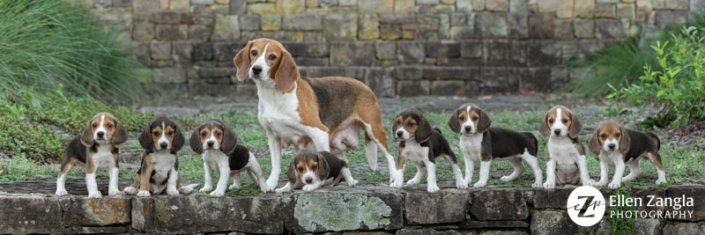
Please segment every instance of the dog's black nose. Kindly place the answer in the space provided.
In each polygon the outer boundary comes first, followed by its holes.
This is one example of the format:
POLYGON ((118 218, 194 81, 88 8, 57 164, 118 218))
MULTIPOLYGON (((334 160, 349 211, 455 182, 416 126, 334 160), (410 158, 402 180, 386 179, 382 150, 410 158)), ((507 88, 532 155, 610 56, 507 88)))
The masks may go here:
POLYGON ((254 66, 252 67, 252 71, 255 75, 259 75, 262 71, 262 67, 257 65, 258 66, 254 66))
POLYGON ((401 131, 397 131, 396 133, 397 137, 401 137, 403 134, 403 132, 401 131))
POLYGON ((308 184, 312 183, 312 179, 310 178, 308 178, 305 180, 307 184, 308 184))
POLYGON ((555 135, 560 135, 561 131, 560 129, 555 129, 557 130, 554 130, 555 135))
POLYGON ((470 126, 465 126, 464 128, 466 132, 471 132, 472 131, 472 127, 470 126))
POLYGON ((615 144, 611 143, 613 144, 608 144, 608 148, 612 150, 615 149, 616 145, 615 147, 615 144))
POLYGON ((162 149, 166 149, 168 147, 168 143, 163 142, 161 143, 160 144, 160 145, 162 149))
POLYGON ((102 138, 104 137, 104 132, 100 131, 102 132, 97 132, 96 135, 97 133, 97 137, 102 138))
POLYGON ((214 143, 213 141, 208 141, 207 144, 209 147, 213 147, 214 143))

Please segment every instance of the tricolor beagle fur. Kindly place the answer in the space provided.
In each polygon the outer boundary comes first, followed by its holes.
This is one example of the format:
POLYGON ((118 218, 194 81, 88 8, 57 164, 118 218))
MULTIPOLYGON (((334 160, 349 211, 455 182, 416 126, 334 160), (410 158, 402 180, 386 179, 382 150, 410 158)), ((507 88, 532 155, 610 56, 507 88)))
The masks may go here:
POLYGON ((61 166, 57 181, 57 186, 56 195, 61 196, 69 194, 65 188, 66 175, 72 166, 76 164, 83 166, 86 173, 86 182, 89 198, 98 198, 102 197, 101 193, 98 189, 96 181, 96 170, 103 168, 109 169, 109 196, 115 196, 123 194, 118 188, 119 159, 119 146, 126 142, 127 138, 127 132, 123 125, 110 113, 103 112, 97 114, 88 122, 81 135, 76 137, 70 142, 65 151, 65 158, 61 166))
POLYGON ((546 161, 547 166, 546 170, 547 174, 547 178, 543 188, 551 189, 556 187, 556 183, 563 184, 575 184, 590 185, 594 183, 590 178, 587 166, 587 161, 584 148, 578 139, 582 126, 576 114, 575 114, 565 107, 559 105, 552 107, 545 115, 540 130, 543 137, 548 137, 548 153, 546 161))
POLYGON ((306 192, 310 192, 326 185, 336 185, 343 177, 349 186, 354 186, 359 182, 352 177, 346 162, 338 157, 327 151, 316 152, 311 149, 301 149, 291 162, 287 175, 288 181, 286 185, 275 190, 278 193, 288 192, 292 189, 297 189, 301 188, 306 192))
POLYGON ((254 154, 249 151, 245 146, 237 143, 237 138, 231 129, 218 120, 211 120, 205 122, 192 133, 189 144, 193 151, 202 155, 204 162, 205 182, 204 187, 199 190, 202 192, 207 192, 213 190, 210 195, 219 197, 224 195, 229 178, 232 174, 234 182, 228 189, 239 189, 241 185, 240 173, 245 169, 253 183, 257 183, 263 192, 271 191, 273 188, 268 186, 264 179, 261 168, 256 159, 254 154), (214 191, 213 186, 211 170, 219 172, 219 179, 214 191))
POLYGON ((395 140, 400 141, 399 146, 399 157, 397 163, 397 170, 403 173, 407 159, 417 165, 417 174, 405 184, 410 185, 414 185, 420 183, 424 173, 424 169, 428 171, 427 184, 427 191, 431 193, 439 191, 436 180, 436 169, 435 162, 436 158, 441 157, 445 158, 451 163, 454 176, 456 180, 456 187, 460 189, 467 189, 467 184, 462 177, 462 173, 457 164, 457 159, 448 142, 443 136, 438 128, 432 128, 430 124, 418 109, 408 109, 401 112, 396 118, 393 124, 392 130, 394 134, 395 140))
POLYGON ((328 151, 336 155, 342 155, 347 150, 358 146, 360 129, 365 132, 365 149, 369 165, 374 171, 377 166, 377 151, 379 147, 385 156, 390 172, 390 181, 392 187, 401 187, 402 183, 401 172, 394 172, 394 160, 387 147, 387 141, 381 121, 381 115, 376 96, 365 84, 353 78, 342 77, 302 78, 291 55, 280 42, 270 39, 261 38, 250 41, 245 47, 238 52, 233 61, 237 69, 237 80, 243 81, 249 78, 255 82, 259 98, 258 113, 259 122, 266 132, 272 160, 272 171, 267 181, 270 187, 276 186, 281 169, 281 158, 282 148, 293 144, 297 150, 312 146, 317 151, 328 151))
POLYGON ((489 176, 490 164, 492 160, 508 160, 512 163, 514 170, 512 174, 502 177, 501 180, 506 182, 514 180, 521 176, 525 168, 520 159, 524 159, 532 169, 535 179, 534 187, 541 187, 542 177, 542 172, 538 164, 537 154, 538 148, 538 142, 535 136, 529 132, 520 132, 499 128, 490 127, 492 122, 488 115, 484 111, 474 104, 469 103, 464 105, 457 109, 449 119, 448 124, 451 130, 461 134, 459 144, 465 159, 466 172, 465 181, 471 183, 474 167, 474 163, 480 161, 481 166, 480 170, 479 179, 474 185, 474 187, 486 187, 489 176))
POLYGON ((600 123, 594 133, 589 143, 589 148, 592 153, 600 155, 601 176, 599 182, 595 183, 594 186, 606 186, 608 179, 609 164, 617 166, 613 177, 608 187, 612 189, 619 188, 622 181, 629 181, 634 179, 642 173, 638 162, 643 159, 648 159, 652 161, 657 168, 658 176, 656 184, 666 183, 666 179, 665 172, 662 166, 661 157, 659 153, 660 147, 660 140, 656 135, 650 132, 641 132, 625 128, 613 120, 607 120, 600 123), (622 178, 626 164, 630 169, 630 173, 626 177, 622 178))
POLYGON ((159 195, 165 192, 169 195, 174 196, 180 193, 190 193, 197 184, 194 184, 182 187, 178 173, 178 152, 184 145, 185 139, 177 125, 167 117, 162 116, 157 118, 148 124, 139 137, 139 143, 145 151, 141 163, 141 167, 134 178, 132 185, 127 187, 122 191, 126 193, 139 196, 149 196, 153 194, 159 195))

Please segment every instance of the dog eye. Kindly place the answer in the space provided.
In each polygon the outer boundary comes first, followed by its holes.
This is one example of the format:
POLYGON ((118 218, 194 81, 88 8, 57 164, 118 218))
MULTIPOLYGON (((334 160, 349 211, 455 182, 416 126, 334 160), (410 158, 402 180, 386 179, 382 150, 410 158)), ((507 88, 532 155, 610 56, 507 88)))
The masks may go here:
POLYGON ((220 132, 215 132, 215 136, 218 136, 216 137, 221 136, 222 133, 220 132))
POLYGON ((621 134, 620 133, 616 133, 615 136, 615 137, 619 138, 621 134))
POLYGON ((413 126, 417 124, 415 123, 411 123, 411 122, 406 125, 408 126, 413 126))
POLYGON ((600 135, 600 138, 605 139, 607 137, 606 134, 604 134, 604 133, 600 135))
POLYGON ((252 50, 251 53, 252 56, 257 56, 258 54, 259 53, 255 50, 252 50))
POLYGON ((155 131, 156 132, 152 132, 152 133, 154 136, 158 136, 159 134, 159 132, 155 131))
POLYGON ((476 116, 474 117, 472 117, 473 122, 474 121, 476 121, 480 118, 476 116))
POLYGON ((563 123, 567 123, 568 121, 568 119, 565 119, 565 118, 561 120, 563 123))
POLYGON ((314 165, 310 168, 314 171, 316 171, 318 167, 317 165, 314 165))
POLYGON ((278 57, 276 55, 272 54, 271 54, 268 56, 269 60, 274 60, 278 57))
POLYGON ((113 126, 113 124, 109 124, 108 123, 107 128, 112 128, 113 126))
POLYGON ((167 135, 172 136, 174 133, 174 131, 171 131, 167 133, 169 134, 167 135))
POLYGON ((297 167, 297 171, 302 172, 304 171, 303 167, 297 167))
POLYGON ((460 116, 459 119, 460 120, 462 121, 466 119, 465 118, 464 116, 460 116))
POLYGON ((548 122, 549 124, 553 124, 554 122, 554 120, 553 119, 549 119, 548 122))
POLYGON ((207 134, 206 132, 201 132, 201 136, 205 137, 207 134))

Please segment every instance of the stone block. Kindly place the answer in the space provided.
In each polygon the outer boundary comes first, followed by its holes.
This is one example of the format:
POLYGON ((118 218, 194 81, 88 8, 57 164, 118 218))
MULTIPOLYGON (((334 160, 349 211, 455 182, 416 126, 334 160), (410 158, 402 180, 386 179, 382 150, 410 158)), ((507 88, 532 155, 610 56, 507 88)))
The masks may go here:
POLYGON ((528 65, 532 67, 539 66, 553 66, 560 62, 561 54, 561 47, 554 42, 548 41, 532 41, 527 44, 527 55, 531 55, 531 60, 529 60, 528 65))
POLYGON ((528 65, 527 61, 531 58, 527 53, 528 43, 524 41, 514 41, 510 43, 508 57, 507 61, 507 65, 510 66, 524 67, 528 65))
POLYGON ((529 224, 524 221, 474 221, 470 220, 459 224, 459 228, 462 229, 507 229, 514 228, 529 229, 529 224))
POLYGON ((420 96, 425 96, 429 95, 429 86, 430 82, 426 80, 422 81, 398 81, 397 84, 397 93, 396 91, 397 96, 405 97, 420 96))
POLYGON ((185 83, 186 81, 186 73, 185 69, 181 68, 157 68, 159 69, 154 69, 154 82, 159 83, 185 83))
POLYGON ((480 75, 478 70, 476 68, 468 67, 449 67, 433 66, 431 67, 424 67, 421 75, 423 80, 474 80, 479 79, 480 75))
POLYGON ((328 66, 328 58, 318 58, 300 57, 295 58, 295 59, 297 66, 328 66))
MULTIPOLYGON (((473 4, 473 0, 456 0, 456 11, 460 13, 472 13, 474 9, 473 4)), ((483 7, 484 9, 484 3, 483 6, 478 9, 479 10, 481 10, 483 7)))
POLYGON ((206 61, 213 60, 213 47, 211 43, 203 42, 199 43, 197 43, 193 45, 193 52, 192 57, 194 61, 206 61))
POLYGON ((288 15, 284 15, 282 21, 283 21, 283 25, 282 29, 287 30, 321 30, 323 26, 322 25, 322 16, 315 14, 292 14, 288 15))
POLYGON ((337 14, 333 15, 328 15, 324 16, 323 23, 323 33, 326 39, 334 41, 337 40, 355 40, 357 37, 357 16, 352 14, 337 14))
POLYGON ((261 15, 266 14, 275 14, 277 13, 276 6, 274 3, 250 3, 248 4, 247 5, 247 13, 250 14, 257 14, 261 15))
POLYGON ((415 8, 415 0, 395 0, 394 2, 393 11, 394 9, 394 14, 408 14, 413 13, 413 12, 415 8))
POLYGON ((538 5, 538 12, 543 13, 552 13, 558 11, 559 8, 564 4, 562 0, 545 0, 541 1, 537 1, 538 5))
POLYGON ((483 54, 487 56, 485 56, 486 64, 492 66, 506 66, 508 62, 509 58, 513 56, 514 51, 509 50, 512 48, 512 44, 507 40, 489 40, 483 42, 483 54))
POLYGON ((229 7, 229 14, 236 15, 243 15, 247 13, 247 4, 246 0, 230 0, 229 7))
POLYGON ((332 231, 357 230, 375 230, 379 229, 392 230, 400 229, 403 225, 403 196, 398 192, 390 190, 370 191, 347 189, 343 191, 331 191, 316 193, 304 193, 296 194, 288 199, 283 199, 286 203, 285 209, 289 215, 294 215, 286 219, 287 226, 297 233, 312 232, 318 233, 332 231), (347 218, 342 220, 339 218, 347 218))
POLYGON ((699 0, 669 0, 667 1, 666 2, 666 9, 673 10, 688 10, 690 5, 690 2, 697 1, 699 0))
POLYGON ((390 14, 394 13, 394 6, 395 0, 357 0, 357 14, 390 14))
POLYGON ((486 0, 485 4, 485 8, 487 11, 500 12, 505 12, 509 11, 509 0, 486 0))
POLYGON ((542 189, 534 190, 533 207, 537 209, 566 209, 567 201, 570 194, 574 188, 557 188, 550 190, 544 190, 542 189))
POLYGON ((568 20, 561 20, 559 19, 554 21, 554 37, 558 39, 571 39, 574 37, 573 22, 574 21, 568 20))
POLYGON ((577 19, 573 21, 574 36, 577 38, 594 38, 595 34, 595 25, 593 20, 587 20, 577 19))
POLYGON ((401 62, 405 64, 413 64, 422 63, 425 57, 426 57, 424 44, 420 42, 409 42, 403 41, 405 42, 398 42, 397 47, 397 53, 401 62))
POLYGON ((336 66, 349 66, 353 65, 360 66, 370 66, 373 64, 375 56, 374 46, 372 43, 358 42, 349 42, 347 43, 334 43, 330 45, 330 59, 331 65, 336 66))
POLYGON ((618 17, 632 20, 635 19, 636 15, 636 9, 635 4, 619 4, 617 5, 618 13, 618 17))
MULTIPOLYGON (((509 71, 507 68, 495 67, 484 67, 480 69, 480 73, 481 79, 477 79, 481 81, 480 88, 481 92, 484 93, 494 94, 495 93, 512 93, 517 92, 519 88, 518 86, 520 83, 515 80, 509 80, 509 71)), ((529 214, 520 210, 517 215, 529 214)), ((509 210, 515 210, 514 208, 509 210)), ((526 199, 521 201, 526 201, 526 199)))
POLYGON ((206 25, 189 25, 187 30, 188 32, 188 39, 194 41, 208 41, 212 34, 212 32, 211 27, 210 27, 206 25))
POLYGON ((475 191, 471 193, 471 197, 470 214, 475 218, 486 220, 522 220, 528 218, 529 214, 527 206, 522 191, 518 190, 502 190, 494 189, 492 190, 485 190, 475 191))
POLYGON ((135 57, 144 65, 148 65, 151 59, 150 43, 133 41, 131 44, 132 48, 132 52, 135 57))
POLYGON ((396 40, 402 37, 402 32, 401 28, 393 25, 385 24, 384 25, 380 25, 379 36, 381 39, 388 40, 396 40))
POLYGON ((113 0, 112 2, 112 6, 118 8, 127 8, 132 7, 133 1, 134 0, 113 0))
POLYGON ((705 5, 705 1, 701 0, 691 0, 690 2, 690 6, 689 8, 691 12, 698 12, 702 10, 705 5))
POLYGON ((224 61, 232 63, 233 58, 239 51, 242 48, 246 45, 246 42, 214 42, 213 45, 214 56, 214 60, 219 61, 224 61))
POLYGON ((157 40, 171 41, 186 40, 188 37, 188 25, 156 25, 155 36, 157 40))
POLYGON ((660 234, 661 223, 658 219, 647 219, 637 218, 634 222, 634 232, 635 234, 646 235, 656 235, 660 234))
POLYGON ((421 67, 415 66, 396 66, 392 74, 393 77, 398 80, 420 80, 422 77, 422 73, 423 71, 421 67))
POLYGON ((171 42, 159 42, 155 41, 150 43, 151 58, 154 60, 170 60, 171 58, 171 42))
POLYGON ((430 42, 425 44, 426 50, 426 56, 433 58, 441 57, 448 58, 456 58, 461 56, 461 43, 457 42, 447 42, 443 41, 441 42, 430 42))
MULTIPOLYGON (((430 81, 430 95, 435 96, 467 96, 468 93, 465 85, 465 81, 455 80, 457 81, 430 81)), ((458 205, 454 205, 456 211, 460 210, 462 209, 464 213, 464 208, 459 207, 458 205)), ((460 217, 457 218, 464 220, 464 214, 460 217)), ((449 215, 445 215, 447 219, 450 215, 449 215)))
POLYGON ((574 18, 576 14, 575 11, 574 5, 575 1, 581 1, 579 0, 562 0, 562 4, 558 7, 556 14, 558 18, 570 18, 570 19, 574 18))
POLYGON ((44 233, 53 233, 58 234, 63 233, 62 228, 61 208, 59 201, 56 197, 47 197, 43 195, 33 195, 22 197, 16 197, 9 195, 2 195, 0 198, 0 225, 0 233, 7 234, 21 234, 44 233))
POLYGON ((156 13, 152 15, 151 22, 157 24, 178 24, 182 21, 181 20, 180 18, 181 14, 177 12, 172 12, 166 11, 168 12, 162 12, 156 13))
POLYGON ((616 18, 617 16, 617 9, 616 4, 596 4, 595 6, 594 13, 593 13, 595 18, 616 18))
MULTIPOLYGON (((405 208, 405 217, 408 225, 421 225, 440 224, 460 222, 465 220, 467 199, 468 197, 468 191, 450 189, 431 194, 425 191, 410 191, 406 193, 405 208), (417 205, 426 205, 422 207, 417 205)), ((442 96, 462 94, 464 85, 462 81, 433 81, 431 84, 431 95, 440 95, 442 96)))
POLYGON ((379 59, 393 60, 397 58, 397 47, 396 42, 383 41, 379 41, 375 43, 375 46, 376 58, 379 59))
POLYGON ((595 1, 585 0, 576 0, 574 4, 574 7, 575 15, 580 18, 592 18, 594 17, 595 5, 595 1))
POLYGON ((231 40, 240 38, 240 31, 238 17, 237 15, 216 15, 215 20, 214 28, 212 36, 214 40, 231 40))
POLYGON ((550 39, 554 37, 554 30, 555 32, 554 26, 555 14, 545 13, 540 13, 538 14, 530 14, 528 17, 528 22, 529 28, 528 33, 530 38, 543 39, 550 39))
MULTIPOLYGON (((396 231, 395 235, 458 235, 463 234, 458 231, 450 229, 441 229, 437 230, 432 228, 425 229, 421 228, 413 229, 415 228, 406 228, 396 231)), ((475 233, 471 233, 469 234, 473 234, 475 233)))
POLYGON ((475 23, 474 25, 476 29, 478 34, 485 38, 489 38, 504 37, 508 36, 508 28, 507 15, 504 13, 492 13, 484 12, 482 13, 477 13, 475 17, 475 23))
POLYGON ((510 13, 519 14, 528 14, 529 12, 529 6, 528 1, 522 0, 510 0, 509 3, 509 8, 510 13))
POLYGON ((64 198, 59 200, 62 208, 63 222, 64 226, 76 227, 89 226, 113 226, 127 224, 130 222, 131 203, 129 198, 119 197, 105 197, 98 199, 93 199, 76 197, 74 198, 64 198))
POLYGON ((193 47, 193 43, 189 42, 174 42, 172 43, 173 49, 173 53, 172 57, 175 62, 179 64, 185 65, 186 64, 190 64, 191 62, 193 47))
POLYGON ((704 221, 699 223, 669 223, 663 226, 663 235, 670 235, 693 234, 704 234, 705 232, 705 225, 704 221))
POLYGON ((276 31, 281 29, 282 25, 282 19, 281 15, 261 15, 261 29, 264 31, 276 31))
POLYGON ((533 234, 577 234, 579 227, 578 225, 571 221, 566 211, 562 210, 558 211, 548 210, 533 210, 532 215, 530 229, 533 234))
POLYGON ((615 19, 595 19, 595 37, 599 39, 623 39, 627 37, 627 33, 623 21, 615 19))
POLYGON ((394 67, 373 67, 366 71, 365 79, 367 86, 371 88, 377 97, 394 97, 394 79, 391 75, 394 70, 394 67))
POLYGON ((215 0, 191 0, 191 3, 195 5, 210 5, 215 4, 215 0))
POLYGON ((319 43, 286 43, 285 46, 292 56, 299 57, 328 57, 329 53, 329 49, 327 44, 319 43))
POLYGON ((244 14, 238 16, 238 21, 240 29, 241 30, 260 30, 261 20, 261 19, 260 15, 244 15, 244 14))
POLYGON ((482 41, 464 41, 461 43, 461 47, 460 49, 461 53, 461 57, 466 58, 478 58, 482 57, 483 53, 483 45, 482 41))
POLYGON ((162 0, 138 0, 136 1, 132 1, 133 5, 132 6, 133 12, 136 13, 155 12, 163 9, 168 8, 168 1, 162 0))
POLYGON ((377 15, 359 15, 358 18, 359 23, 358 30, 358 38, 364 40, 374 40, 378 39, 379 35, 379 23, 377 15))
MULTIPOLYGON (((680 210, 692 210, 693 212, 692 217, 684 219, 679 218, 678 220, 699 221, 705 220, 705 201, 699 199, 701 195, 705 195, 705 186, 701 185, 684 185, 680 186, 673 186, 669 187, 666 191, 666 196, 670 198, 693 198, 693 207, 684 206, 680 210)), ((672 207, 668 207, 667 209, 672 211, 676 209, 672 207)), ((683 205, 686 203, 683 201, 683 205)))
POLYGON ((519 39, 523 39, 528 38, 529 34, 528 19, 528 14, 515 14, 511 13, 513 14, 508 14, 509 34, 509 38, 519 39))
POLYGON ((304 13, 306 9, 305 2, 305 0, 278 0, 277 2, 276 0, 277 13, 285 15, 288 14, 304 13))
POLYGON ((155 38, 154 37, 155 33, 155 28, 154 24, 149 23, 145 22, 135 22, 133 28, 132 36, 132 40, 137 41, 150 41, 155 38))
POLYGON ((450 39, 455 40, 461 40, 477 38, 479 35, 475 34, 475 28, 471 26, 454 26, 450 27, 450 39))
POLYGON ((658 27, 663 27, 670 24, 681 24, 687 22, 687 15, 685 12, 669 11, 657 11, 655 14, 655 20, 654 25, 658 27))

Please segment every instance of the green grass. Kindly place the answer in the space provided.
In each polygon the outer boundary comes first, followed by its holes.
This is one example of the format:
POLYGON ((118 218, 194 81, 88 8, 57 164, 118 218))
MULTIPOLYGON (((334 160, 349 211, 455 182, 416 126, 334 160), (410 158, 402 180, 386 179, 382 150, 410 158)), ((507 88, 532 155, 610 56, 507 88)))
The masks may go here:
MULTIPOLYGON (((218 118, 234 128, 240 141, 254 151, 266 177, 271 171, 271 162, 268 154, 267 139, 257 120, 256 114, 252 112, 238 114, 232 112, 222 115, 211 115, 195 118, 187 118, 171 117, 181 122, 189 133, 185 134, 187 138, 200 122, 213 118, 218 118)), ((669 184, 694 183, 705 183, 705 169, 699 164, 705 160, 705 153, 694 146, 680 148, 664 143, 661 150, 669 184)), ((0 181, 12 181, 42 178, 54 178, 58 173, 58 168, 37 163, 20 154, 9 160, 0 161, 0 169, 4 170, 5 174, 0 175, 0 181)), ((493 121, 493 126, 523 131, 537 131, 544 111, 520 112, 507 111, 490 114, 493 121)), ((180 174, 183 180, 203 184, 203 162, 200 156, 186 148, 180 152, 180 174)), ((346 154, 350 165, 362 164, 365 171, 352 173, 355 178, 367 182, 389 183, 388 175, 369 170, 364 152, 364 148, 361 144, 358 148, 346 154)), ((451 131, 446 125, 448 113, 426 113, 426 117, 433 125, 440 128, 458 156, 459 165, 464 171, 464 160, 458 148, 459 136, 451 131)), ((502 188, 521 187, 530 187, 534 180, 532 170, 528 166, 520 178, 513 182, 502 182, 496 174, 490 178, 489 185, 502 188)), ((625 187, 638 188, 652 187, 657 177, 655 167, 649 161, 641 164, 644 173, 636 181, 623 183, 625 187)), ((228 195, 235 196, 256 195, 260 190, 243 174, 243 189, 228 191, 228 195)), ((439 181, 449 181, 453 180, 450 164, 442 159, 437 162, 437 177, 439 181)), ((588 165, 592 179, 599 180, 599 161, 596 156, 588 154, 588 165)), ((492 163, 491 172, 499 171, 503 174, 510 174, 513 168, 509 162, 497 160, 492 163)), ((546 155, 545 140, 539 136, 539 163, 545 179, 545 160, 546 155)), ((292 147, 284 150, 281 167, 286 171, 294 152, 292 147)), ((415 164, 408 162, 405 171, 405 180, 411 179, 416 171, 415 164)), ((139 145, 133 137, 125 145, 123 149, 141 150, 139 145)), ((84 174, 77 167, 69 173, 69 178, 83 178, 84 174)), ((123 170, 119 173, 121 178, 131 178, 136 170, 123 170)), ((397 147, 388 135, 391 155, 397 157, 397 147)), ((394 117, 386 114, 383 120, 386 129, 390 129, 390 124, 394 117)), ((581 140, 586 147, 591 133, 584 131, 581 135, 581 140)), ((586 117, 582 124, 595 124, 601 120, 589 119, 589 115, 579 115, 586 117)), ((379 155, 379 168, 386 168, 384 157, 379 155)), ((478 180, 479 163, 476 168, 472 184, 478 180)), ((107 178, 106 172, 99 172, 99 176, 107 178)), ((280 180, 285 180, 285 171, 280 176, 280 180)), ((610 167, 610 179, 614 171, 614 167, 610 167)), ((133 113, 138 116, 148 115, 133 113)))

